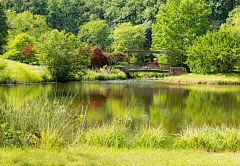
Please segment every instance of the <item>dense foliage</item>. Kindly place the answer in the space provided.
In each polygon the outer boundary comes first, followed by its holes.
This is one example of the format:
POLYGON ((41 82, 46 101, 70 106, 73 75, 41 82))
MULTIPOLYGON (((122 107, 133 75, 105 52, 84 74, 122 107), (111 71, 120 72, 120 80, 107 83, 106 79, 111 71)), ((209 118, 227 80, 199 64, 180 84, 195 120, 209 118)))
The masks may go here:
POLYGON ((25 11, 22 13, 17 13, 14 11, 8 10, 7 12, 6 10, 7 18, 8 16, 7 22, 10 28, 9 33, 10 40, 14 40, 14 39, 18 34, 22 33, 26 33, 31 36, 36 40, 43 34, 50 30, 46 22, 46 18, 44 16, 40 15, 33 14, 29 11, 25 11))
MULTIPOLYGON (((124 56, 121 52, 125 50, 172 50, 175 52, 172 63, 175 66, 182 66, 187 58, 186 48, 194 43, 194 41, 197 37, 205 34, 207 30, 212 29, 217 31, 219 27, 230 27, 234 25, 236 31, 238 22, 235 18, 238 16, 240 2, 233 0, 229 1, 223 0, 127 0, 112 0, 110 1, 100 0, 2 0, 0 5, 0 17, 1 21, 0 52, 5 53, 2 57, 18 61, 26 62, 20 54, 21 48, 26 45, 34 43, 36 50, 36 56, 30 60, 34 64, 38 64, 40 59, 45 65, 47 60, 53 64, 49 69, 55 80, 62 81, 69 80, 72 74, 76 74, 86 67, 100 67, 110 63, 115 64, 123 60, 124 56), (61 38, 50 39, 53 31, 63 32, 72 38, 70 42, 61 38), (91 47, 99 47, 92 52, 88 49, 84 49, 83 43, 91 47), (6 41, 8 41, 4 51, 2 45, 6 44, 6 41), (110 55, 108 60, 105 54, 110 55), (209 28, 211 24, 214 28, 209 28), (64 56, 67 59, 65 63, 64 56), (227 19, 228 13, 230 17, 227 19), (62 69, 66 67, 66 71, 62 69), (58 60, 59 56, 61 60, 58 60)), ((153 54, 134 54, 130 57, 130 62, 152 62, 156 57, 160 63, 169 63, 169 55, 165 54, 157 57, 153 54)), ((185 62, 185 68, 189 64, 185 62)))
POLYGON ((119 51, 115 51, 111 53, 108 55, 110 61, 113 62, 112 66, 113 64, 117 65, 119 61, 120 62, 124 62, 125 59, 127 62, 126 55, 125 54, 119 51))
POLYGON ((118 24, 113 33, 111 36, 115 42, 113 44, 113 48, 114 48, 120 44, 120 42, 129 50, 139 50, 144 49, 145 43, 146 41, 144 33, 144 27, 141 25, 132 26, 130 22, 128 23, 126 23, 118 24))
POLYGON ((183 68, 183 56, 186 46, 192 43, 195 38, 205 33, 209 28, 209 22, 207 17, 209 16, 211 12, 209 6, 202 0, 168 0, 167 3, 160 6, 158 14, 156 15, 157 23, 153 27, 153 42, 152 46, 154 50, 159 50, 163 49, 176 51, 177 50, 181 50, 181 65, 183 68))
POLYGON ((227 29, 223 28, 217 32, 208 32, 206 35, 199 38, 194 43, 188 50, 188 58, 187 63, 190 68, 191 71, 197 73, 214 73, 223 72, 225 73, 233 70, 235 66, 239 64, 240 60, 240 44, 239 42, 240 38, 239 31, 231 29, 227 29))
POLYGON ((62 82, 71 80, 71 74, 73 74, 73 72, 78 72, 75 70, 78 66, 75 65, 81 65, 81 63, 79 64, 78 58, 86 58, 82 55, 83 56, 78 56, 79 52, 82 48, 82 47, 81 43, 77 40, 76 36, 70 33, 67 33, 64 31, 59 32, 58 30, 54 30, 42 37, 42 44, 40 48, 42 52, 41 62, 47 66, 52 75, 54 80, 58 81, 62 81, 62 82))
POLYGON ((29 65, 30 63, 31 56, 32 58, 35 54, 35 51, 33 50, 34 44, 29 44, 28 42, 28 44, 21 48, 21 49, 20 53, 22 58, 26 58, 29 59, 29 65))
POLYGON ((3 53, 3 46, 6 45, 7 41, 8 33, 8 28, 10 27, 8 27, 6 22, 7 18, 4 12, 4 11, 1 1, 0 4, 0 54, 3 53))
POLYGON ((8 53, 7 51, 4 55, 5 58, 8 58, 14 60, 23 61, 23 56, 22 58, 20 52, 22 48, 23 47, 28 44, 33 44, 34 40, 31 36, 25 33, 21 33, 17 35, 14 39, 15 40, 9 41, 8 48, 8 53))
POLYGON ((99 68, 109 64, 108 62, 108 58, 102 51, 99 47, 88 47, 85 49, 92 50, 93 50, 92 54, 90 55, 90 59, 91 67, 95 68, 99 68))
POLYGON ((99 47, 105 50, 108 45, 109 47, 109 41, 108 36, 110 32, 110 30, 109 25, 105 22, 107 21, 101 20, 97 20, 99 21, 91 21, 79 27, 78 38, 79 36, 80 41, 85 42, 87 45, 99 47))

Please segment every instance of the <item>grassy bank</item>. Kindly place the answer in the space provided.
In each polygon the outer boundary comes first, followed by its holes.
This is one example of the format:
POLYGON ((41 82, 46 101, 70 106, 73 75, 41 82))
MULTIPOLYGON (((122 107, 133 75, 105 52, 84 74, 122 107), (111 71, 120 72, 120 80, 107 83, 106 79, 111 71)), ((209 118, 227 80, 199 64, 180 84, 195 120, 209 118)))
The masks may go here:
POLYGON ((240 74, 235 73, 223 74, 218 74, 212 75, 214 74, 209 75, 197 74, 189 73, 191 74, 186 74, 178 76, 169 77, 165 77, 164 80, 165 81, 175 83, 192 84, 220 84, 237 85, 235 84, 239 85, 240 83, 240 74))
POLYGON ((13 61, 0 59, 0 71, 1 69, 0 76, 0 83, 2 84, 6 84, 25 83, 38 83, 44 81, 44 78, 47 78, 46 74, 43 67, 35 66, 28 65, 13 61))
POLYGON ((203 151, 185 150, 180 150, 176 149, 172 150, 160 149, 148 149, 142 148, 140 149, 112 148, 88 146, 79 146, 66 149, 52 149, 48 150, 44 149, 28 148, 0 148, 0 165, 67 165, 219 165, 239 165, 240 160, 239 153, 232 153, 228 152, 222 153, 211 153, 203 151))
MULTIPOLYGON (((49 82, 54 81, 51 76, 50 72, 46 71, 44 67, 38 66, 34 66, 21 63, 9 60, 5 60, 1 58, 0 59, 0 84, 5 84, 32 83, 49 82)), ((127 75, 123 72, 113 68, 111 70, 103 68, 104 69, 101 69, 97 72, 91 71, 93 70, 80 71, 77 73, 72 75, 70 81, 79 81, 83 80, 87 81, 104 80, 125 80, 127 79, 127 75)), ((132 74, 131 72, 130 76, 135 79, 162 78, 166 77, 169 74, 155 73, 136 73, 132 74)))

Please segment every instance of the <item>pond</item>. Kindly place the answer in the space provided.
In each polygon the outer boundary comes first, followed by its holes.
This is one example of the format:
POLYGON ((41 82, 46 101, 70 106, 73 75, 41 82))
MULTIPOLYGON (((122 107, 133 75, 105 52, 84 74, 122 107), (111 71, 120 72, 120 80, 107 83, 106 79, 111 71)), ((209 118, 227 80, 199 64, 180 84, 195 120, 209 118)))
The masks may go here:
POLYGON ((97 81, 95 82, 76 82, 61 84, 42 84, 20 85, 9 86, 7 85, 0 86, 0 100, 13 103, 16 106, 24 101, 35 99, 39 96, 44 95, 50 99, 59 98, 59 100, 63 100, 70 96, 73 100, 72 101, 73 106, 78 109, 87 109, 86 114, 87 121, 86 126, 89 127, 97 124, 101 124, 110 121, 116 116, 123 117, 127 115, 133 119, 132 127, 147 124, 157 127, 161 124, 169 133, 178 134, 184 128, 190 125, 199 126, 206 124, 215 126, 224 124, 228 126, 239 126, 240 122, 240 86, 216 85, 189 85, 171 84, 162 82, 132 81, 97 81))

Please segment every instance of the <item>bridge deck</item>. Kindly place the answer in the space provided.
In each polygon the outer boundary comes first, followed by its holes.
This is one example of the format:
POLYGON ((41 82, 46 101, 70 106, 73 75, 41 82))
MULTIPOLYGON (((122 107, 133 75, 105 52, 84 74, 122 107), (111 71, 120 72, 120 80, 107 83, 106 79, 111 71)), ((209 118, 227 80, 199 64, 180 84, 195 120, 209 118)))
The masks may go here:
POLYGON ((150 72, 165 73, 169 73, 170 68, 170 64, 156 63, 128 63, 128 68, 127 66, 124 72, 126 73, 137 72, 150 72))
POLYGON ((149 72, 162 73, 169 73, 169 70, 126 70, 123 72, 127 73, 140 72, 149 72))

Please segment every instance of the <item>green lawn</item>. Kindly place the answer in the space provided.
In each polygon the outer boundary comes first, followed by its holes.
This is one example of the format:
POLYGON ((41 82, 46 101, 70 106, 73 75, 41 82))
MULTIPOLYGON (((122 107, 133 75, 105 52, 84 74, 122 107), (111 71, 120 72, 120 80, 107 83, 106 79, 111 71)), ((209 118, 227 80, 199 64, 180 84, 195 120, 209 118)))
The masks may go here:
POLYGON ((195 84, 240 84, 240 74, 235 73, 223 74, 214 74, 208 75, 189 73, 191 74, 186 74, 178 76, 166 77, 165 76, 164 81, 176 83, 180 83, 195 84))
MULTIPOLYGON (((45 69, 41 66, 36 66, 30 65, 23 63, 18 62, 6 59, 4 59, 7 63, 7 64, 11 66, 18 65, 23 65, 27 67, 32 70, 42 70, 45 69)), ((2 59, 1 57, 0 60, 2 59)))
POLYGON ((81 146, 82 147, 70 148, 61 150, 53 149, 48 150, 42 149, 35 149, 27 148, 23 149, 19 148, 0 148, 0 165, 239 165, 240 161, 240 153, 232 153, 228 152, 220 153, 207 152, 203 151, 183 150, 148 149, 132 149, 110 148, 103 147, 81 146))

